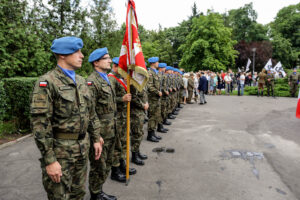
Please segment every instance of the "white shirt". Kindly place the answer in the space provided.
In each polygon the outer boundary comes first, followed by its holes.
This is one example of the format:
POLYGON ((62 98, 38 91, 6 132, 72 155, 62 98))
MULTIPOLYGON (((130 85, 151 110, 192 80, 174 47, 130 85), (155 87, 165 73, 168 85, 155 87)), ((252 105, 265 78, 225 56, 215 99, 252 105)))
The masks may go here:
POLYGON ((227 75, 224 77, 224 81, 227 82, 231 82, 232 80, 230 76, 231 75, 227 75))
POLYGON ((240 84, 243 85, 245 84, 245 76, 244 75, 240 75, 240 84))

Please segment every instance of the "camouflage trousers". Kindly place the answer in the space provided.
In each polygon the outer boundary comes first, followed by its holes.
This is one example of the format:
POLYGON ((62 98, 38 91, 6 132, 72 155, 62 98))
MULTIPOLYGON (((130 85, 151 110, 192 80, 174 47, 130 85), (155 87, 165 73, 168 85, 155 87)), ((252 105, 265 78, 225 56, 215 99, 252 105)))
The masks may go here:
POLYGON ((187 102, 191 102, 193 94, 193 90, 188 90, 188 95, 187 102))
POLYGON ((274 95, 274 83, 268 83, 267 81, 266 85, 267 89, 267 94, 270 95, 270 89, 271 91, 271 95, 274 95))
POLYGON ((102 191, 102 187, 106 180, 110 172, 112 166, 113 160, 114 150, 116 141, 115 132, 115 121, 114 119, 108 120, 109 119, 103 120, 100 119, 101 129, 105 131, 105 133, 101 133, 101 137, 103 138, 104 142, 103 146, 102 147, 102 151, 101 156, 99 160, 95 160, 94 158, 95 154, 93 148, 90 148, 89 160, 90 160, 89 184, 89 188, 90 192, 96 194, 102 191))
POLYGON ((148 131, 155 131, 157 127, 158 123, 160 123, 162 121, 161 116, 161 100, 160 98, 158 99, 149 99, 149 103, 148 116, 149 119, 148 124, 148 131))
POLYGON ((45 165, 43 159, 40 159, 42 171, 42 181, 47 194, 49 200, 83 200, 85 193, 85 185, 87 174, 88 155, 89 145, 88 137, 84 138, 86 139, 80 141, 74 140, 69 140, 55 139, 55 145, 54 150, 57 156, 57 160, 61 166, 62 173, 61 182, 57 183, 53 182, 46 172, 45 165), (83 152, 84 154, 80 153, 83 152))
POLYGON ((116 123, 116 139, 114 153, 113 158, 113 162, 112 166, 117 167, 121 166, 120 165, 120 159, 126 160, 126 146, 127 148, 126 141, 127 127, 126 122, 126 118, 125 118, 119 117, 121 118, 117 118, 116 123))
POLYGON ((166 119, 168 112, 168 107, 169 97, 165 96, 167 97, 163 97, 161 100, 161 112, 162 120, 166 119))
POLYGON ((138 109, 132 109, 131 114, 131 151, 134 152, 139 152, 140 145, 143 138, 144 133, 143 128, 144 121, 145 115, 144 110, 138 109))
POLYGON ((296 82, 291 82, 290 85, 290 93, 292 97, 294 97, 298 89, 298 83, 296 82))
POLYGON ((168 113, 171 113, 173 111, 174 97, 174 92, 170 93, 168 105, 168 113))

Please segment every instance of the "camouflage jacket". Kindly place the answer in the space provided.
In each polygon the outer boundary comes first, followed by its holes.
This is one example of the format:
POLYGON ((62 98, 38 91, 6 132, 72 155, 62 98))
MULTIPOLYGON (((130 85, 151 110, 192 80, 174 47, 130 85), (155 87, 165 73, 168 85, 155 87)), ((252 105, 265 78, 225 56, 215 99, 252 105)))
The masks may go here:
MULTIPOLYGON (((122 98, 123 98, 124 94, 125 96, 127 92, 121 83, 112 76, 109 76, 109 79, 113 90, 116 95, 115 97, 117 106, 117 118, 126 118, 127 106, 127 102, 123 102, 122 98)), ((126 84, 123 78, 118 74, 114 72, 109 73, 113 75, 117 78, 121 80, 119 81, 123 81, 125 85, 127 85, 126 84)))
POLYGON ((193 78, 189 77, 191 78, 188 78, 188 88, 186 89, 190 90, 193 90, 194 88, 194 82, 193 78))
MULTIPOLYGON (((62 152, 59 152, 57 146, 63 146, 64 151, 72 152, 72 145, 74 146, 78 145, 77 139, 67 142, 57 143, 60 141, 55 138, 56 134, 82 135, 88 132, 93 142, 99 142, 100 124, 94 109, 94 106, 92 100, 92 95, 89 91, 85 79, 80 76, 76 75, 76 86, 73 81, 73 80, 66 76, 60 68, 56 66, 56 68, 41 76, 36 83, 33 91, 30 111, 31 113, 31 124, 37 146, 42 154, 43 160, 46 165, 50 164, 56 161, 56 158, 63 158, 68 156, 62 152)), ((85 146, 86 150, 80 153, 87 154, 88 150, 87 144, 85 146)))
POLYGON ((300 81, 300 74, 298 73, 295 74, 293 73, 291 74, 290 75, 288 79, 289 82, 294 83, 298 83, 296 82, 300 81))
POLYGON ((264 84, 266 79, 266 74, 264 72, 260 72, 257 77, 258 79, 258 83, 260 83, 264 84))
POLYGON ((161 79, 161 91, 163 95, 163 97, 166 97, 167 95, 168 90, 167 79, 168 78, 166 74, 162 72, 159 72, 161 79))
POLYGON ((114 91, 111 85, 110 85, 101 77, 97 71, 93 71, 87 79, 89 86, 89 88, 92 92, 94 98, 93 99, 95 106, 95 110, 100 121, 101 127, 100 133, 103 138, 110 138, 115 136, 114 134, 108 135, 106 134, 111 133, 106 130, 105 129, 109 123, 115 123, 116 111, 117 111, 115 95, 114 91))
POLYGON ((151 99, 158 99, 160 98, 159 93, 161 89, 160 87, 161 87, 160 79, 159 75, 155 73, 151 68, 149 71, 148 92, 148 98, 151 99))
POLYGON ((131 105, 131 109, 134 113, 135 110, 140 110, 144 111, 144 105, 148 102, 147 95, 147 87, 145 87, 140 93, 132 84, 130 87, 130 92, 132 95, 131 105))
POLYGON ((266 74, 266 81, 269 83, 274 83, 275 78, 274 75, 275 74, 270 73, 272 74, 266 74), (270 79, 270 81, 267 80, 270 79))

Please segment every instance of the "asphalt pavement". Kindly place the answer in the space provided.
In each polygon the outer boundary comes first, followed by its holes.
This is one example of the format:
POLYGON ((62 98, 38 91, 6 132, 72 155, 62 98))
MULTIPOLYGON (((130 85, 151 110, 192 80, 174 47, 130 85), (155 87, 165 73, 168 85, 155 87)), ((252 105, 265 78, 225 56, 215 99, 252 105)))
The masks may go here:
MULTIPOLYGON (((149 158, 144 166, 137 166, 131 163, 131 167, 135 167, 138 171, 136 175, 131 176, 129 185, 115 182, 108 179, 104 186, 104 191, 109 194, 114 194, 121 200, 296 200, 300 200, 300 120, 295 118, 297 98, 281 98, 245 96, 207 96, 208 103, 204 105, 194 104, 185 105, 175 120, 170 120, 174 124, 165 127, 170 129, 167 134, 158 133, 164 138, 158 143, 147 142, 145 134, 141 147, 141 152, 147 154, 149 158), (174 148, 176 152, 165 152, 166 148, 174 148), (161 148, 162 152, 153 152, 153 148, 161 148)), ((41 171, 38 159, 40 155, 32 136, 22 141, 0 150, 0 200, 39 200, 46 199, 46 194, 43 188, 41 178, 41 171)), ((85 199, 89 199, 88 192, 85 199)))

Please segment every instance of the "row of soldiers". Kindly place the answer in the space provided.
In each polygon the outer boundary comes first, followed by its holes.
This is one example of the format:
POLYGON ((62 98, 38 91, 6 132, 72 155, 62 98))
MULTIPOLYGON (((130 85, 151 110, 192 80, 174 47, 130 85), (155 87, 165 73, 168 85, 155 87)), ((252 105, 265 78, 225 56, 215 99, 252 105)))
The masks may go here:
MULTIPOLYGON (((35 141, 42 156, 40 160, 42 171, 42 180, 49 199, 56 200, 83 199, 85 194, 85 184, 87 176, 88 160, 90 161, 89 184, 89 189, 91 196, 91 200, 116 200, 115 196, 107 194, 103 191, 103 186, 111 170, 111 179, 121 182, 125 182, 126 158, 126 119, 127 103, 131 102, 130 116, 131 120, 131 139, 130 143, 132 155, 131 161, 138 165, 143 165, 148 156, 140 153, 140 146, 143 136, 143 126, 146 113, 148 114, 148 130, 147 141, 158 142, 161 138, 156 131, 165 133, 169 130, 162 125, 172 125, 167 119, 174 119, 178 113, 180 107, 181 91, 183 87, 182 72, 163 63, 159 63, 159 57, 153 57, 148 60, 150 65, 148 85, 142 91, 138 91, 135 87, 126 85, 126 81, 118 74, 118 58, 111 59, 106 48, 97 49, 91 53, 88 60, 95 69, 86 80, 74 72, 80 68, 84 57, 81 51, 84 42, 78 37, 63 37, 53 41, 51 49, 57 60, 56 68, 41 76, 34 87, 31 104, 31 123, 35 141), (129 86, 131 93, 126 93, 129 86), (112 61, 113 65, 111 70, 112 61)), ((133 175, 138 171, 131 167, 128 174, 133 175)))
MULTIPOLYGON (((274 89, 275 77, 273 73, 269 70, 262 69, 262 70, 258 75, 256 79, 258 83, 258 87, 257 96, 263 96, 264 88, 265 84, 267 88, 267 96, 270 96, 270 93, 274 98, 274 89)), ((300 75, 297 71, 297 68, 294 68, 292 73, 288 76, 288 83, 290 87, 290 93, 291 97, 295 97, 300 81, 300 75)))

